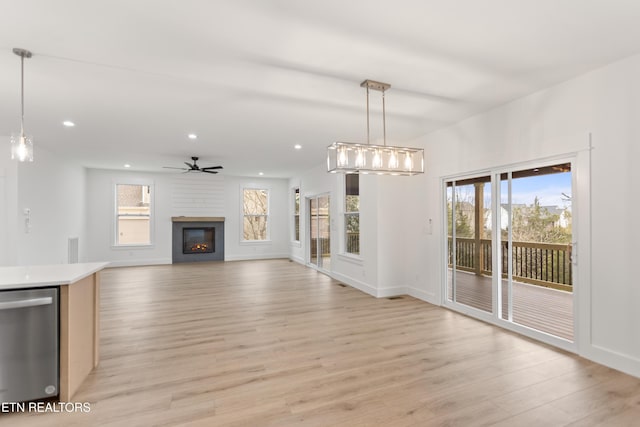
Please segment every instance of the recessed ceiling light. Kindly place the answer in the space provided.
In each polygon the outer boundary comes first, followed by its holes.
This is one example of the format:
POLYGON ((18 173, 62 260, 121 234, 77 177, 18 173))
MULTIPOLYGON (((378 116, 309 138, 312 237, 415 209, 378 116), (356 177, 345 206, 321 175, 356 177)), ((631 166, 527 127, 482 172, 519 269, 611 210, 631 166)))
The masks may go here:
POLYGON ((259 172, 259 176, 263 176, 265 174, 263 172, 259 172))
POLYGON ((132 166, 129 164, 124 164, 125 169, 126 168, 130 168, 132 166))
POLYGON ((297 150, 299 150, 303 147, 299 144, 295 144, 297 145, 294 145, 294 148, 297 150))
POLYGON ((62 124, 66 127, 74 127, 75 125, 75 123, 71 121, 67 120, 65 122, 64 120, 62 124))
POLYGON ((193 133, 189 133, 191 134, 188 134, 188 138, 192 140, 193 140, 197 139, 197 135, 193 133))

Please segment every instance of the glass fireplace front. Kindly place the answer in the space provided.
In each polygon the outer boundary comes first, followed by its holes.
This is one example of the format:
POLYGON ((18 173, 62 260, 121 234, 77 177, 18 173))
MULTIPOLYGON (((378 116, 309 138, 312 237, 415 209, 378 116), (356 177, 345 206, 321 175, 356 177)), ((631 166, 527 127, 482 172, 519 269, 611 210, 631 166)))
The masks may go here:
POLYGON ((215 242, 214 235, 214 227, 196 228, 183 228, 183 254, 212 253, 215 251, 214 242, 215 242))

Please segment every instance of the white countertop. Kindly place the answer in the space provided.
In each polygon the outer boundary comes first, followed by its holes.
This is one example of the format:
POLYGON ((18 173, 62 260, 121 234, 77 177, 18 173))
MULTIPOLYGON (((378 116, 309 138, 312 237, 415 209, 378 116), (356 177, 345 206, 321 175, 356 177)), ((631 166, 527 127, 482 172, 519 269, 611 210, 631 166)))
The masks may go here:
POLYGON ((94 263, 61 264, 53 265, 18 266, 4 267, 0 267, 0 290, 49 286, 72 284, 106 267, 110 263, 102 262, 94 263))

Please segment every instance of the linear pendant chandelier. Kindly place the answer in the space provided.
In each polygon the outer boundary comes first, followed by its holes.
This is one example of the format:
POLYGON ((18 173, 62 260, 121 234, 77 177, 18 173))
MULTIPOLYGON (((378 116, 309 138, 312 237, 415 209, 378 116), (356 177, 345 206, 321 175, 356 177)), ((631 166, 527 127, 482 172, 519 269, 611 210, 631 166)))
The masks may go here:
POLYGON ((367 112, 367 143, 334 142, 327 148, 327 167, 329 173, 354 173, 386 175, 414 175, 424 173, 424 150, 420 148, 412 148, 400 146, 391 146, 386 144, 385 91, 390 88, 389 84, 368 80, 364 80, 360 86, 366 88, 367 112), (376 90, 382 92, 383 140, 383 145, 376 145, 370 144, 369 108, 369 90, 376 90))

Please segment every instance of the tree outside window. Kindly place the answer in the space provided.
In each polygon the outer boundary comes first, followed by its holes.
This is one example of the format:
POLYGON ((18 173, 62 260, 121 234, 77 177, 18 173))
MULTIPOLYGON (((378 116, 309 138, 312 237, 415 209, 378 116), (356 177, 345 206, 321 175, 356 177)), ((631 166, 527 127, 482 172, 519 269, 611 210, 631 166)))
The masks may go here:
POLYGON ((299 242, 300 240, 300 189, 295 187, 294 192, 294 241, 299 242))
POLYGON ((243 240, 248 241, 263 241, 268 239, 269 193, 267 189, 243 189, 243 240))
POLYGON ((345 211, 344 215, 345 223, 345 252, 352 254, 360 254, 360 238, 359 215, 359 174, 347 174, 345 177, 345 211))

